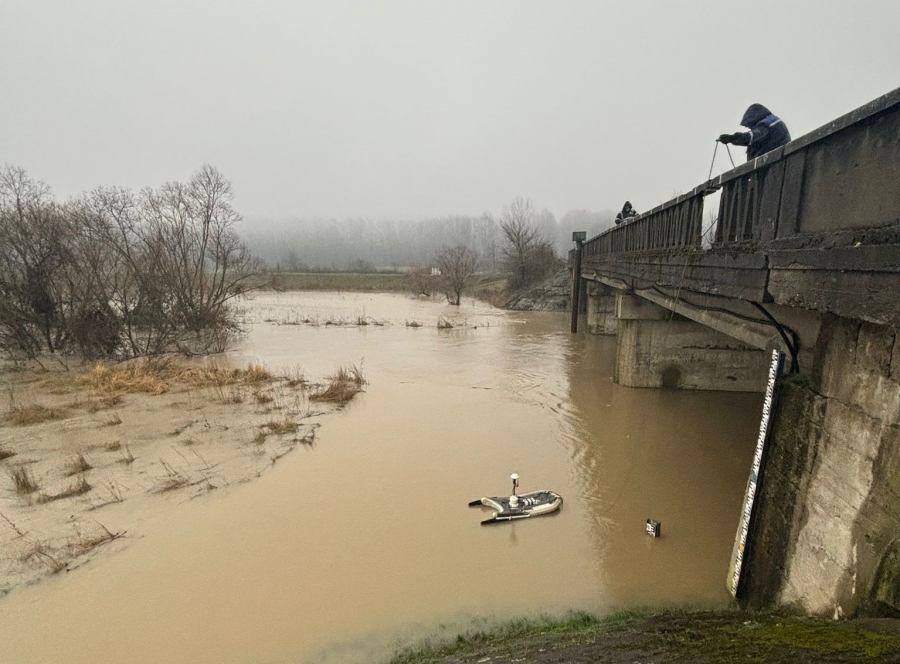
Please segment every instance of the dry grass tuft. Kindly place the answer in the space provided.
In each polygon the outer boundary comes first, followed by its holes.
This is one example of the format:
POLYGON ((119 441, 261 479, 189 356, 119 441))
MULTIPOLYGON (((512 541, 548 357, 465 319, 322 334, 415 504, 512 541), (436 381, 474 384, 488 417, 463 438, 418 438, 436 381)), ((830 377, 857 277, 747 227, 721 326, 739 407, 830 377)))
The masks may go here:
POLYGON ((72 458, 64 465, 64 476, 71 476, 82 473, 93 468, 93 467, 86 459, 83 454, 79 453, 78 455, 72 458))
POLYGON ((165 475, 156 486, 155 491, 161 493, 172 491, 190 484, 190 479, 186 474, 176 469, 165 461, 160 458, 160 463, 165 471, 165 475))
POLYGON ((71 548, 74 555, 81 555, 101 545, 115 540, 125 536, 126 531, 118 531, 114 533, 98 522, 97 524, 102 530, 102 532, 86 536, 80 533, 76 527, 76 540, 71 544, 71 548))
POLYGON ((407 320, 405 323, 406 327, 408 327, 417 328, 422 327, 422 323, 418 321, 414 320, 407 320))
POLYGON ((129 465, 134 462, 135 458, 130 449, 126 444, 121 451, 121 457, 119 462, 124 464, 129 465))
POLYGON ((160 357, 114 365, 99 363, 81 377, 81 382, 102 392, 111 393, 125 393, 144 392, 157 395, 167 392, 172 383, 181 383, 197 387, 223 387, 238 384, 258 384, 272 380, 273 376, 266 368, 250 363, 246 369, 224 369, 213 364, 206 366, 190 366, 171 357, 160 357))
POLYGON ((108 451, 117 451, 121 449, 122 445, 120 441, 113 441, 105 445, 105 449, 108 451))
POLYGON ((268 435, 266 431, 259 431, 250 442, 249 445, 260 446, 264 444, 266 440, 268 435))
POLYGON ((441 330, 446 329, 452 329, 454 326, 450 321, 442 317, 440 317, 437 322, 437 329, 441 330))
POLYGON ((116 426, 122 424, 122 419, 118 413, 113 413, 101 422, 101 426, 116 426))
POLYGON ((4 460, 11 457, 15 456, 16 453, 5 449, 0 448, 0 461, 4 460))
POLYGON ((260 392, 262 391, 256 391, 253 396, 256 403, 261 404, 266 404, 274 402, 274 398, 271 394, 260 392))
POLYGON ((296 432, 299 427, 298 423, 285 418, 278 420, 273 419, 261 426, 271 434, 278 435, 282 435, 296 432))
POLYGON ((61 419, 66 414, 63 410, 49 408, 39 404, 24 406, 12 406, 5 416, 5 420, 16 426, 27 426, 40 423, 46 421, 61 419))
POLYGON ((15 492, 20 495, 28 495, 38 490, 38 484, 34 479, 29 468, 21 465, 10 469, 9 473, 14 485, 15 492))
POLYGON ((293 369, 283 377, 286 381, 286 385, 289 387, 305 387, 308 385, 308 381, 305 377, 301 369, 293 369))
POLYGON ((82 375, 80 379, 83 384, 103 392, 116 394, 127 393, 138 393, 142 392, 157 395, 165 393, 170 388, 167 379, 171 375, 173 363, 169 358, 156 358, 151 360, 139 361, 116 365, 110 365, 103 363, 98 363, 88 372, 82 375))
POLYGON ((97 399, 88 401, 84 406, 89 413, 93 414, 99 411, 109 409, 121 404, 123 398, 121 394, 113 393, 114 394, 104 395, 97 399))
POLYGON ((362 391, 367 382, 361 368, 354 365, 346 367, 340 367, 336 373, 329 378, 329 382, 313 392, 310 396, 311 400, 338 404, 342 406, 348 403, 358 393, 362 391))
POLYGON ((84 494, 92 490, 93 487, 88 483, 83 473, 72 483, 60 492, 55 494, 41 494, 37 500, 40 503, 44 503, 84 494))
POLYGON ((22 557, 23 562, 31 558, 35 558, 48 567, 52 573, 58 573, 65 569, 67 565, 67 561, 62 559, 45 544, 40 542, 35 542, 22 557))

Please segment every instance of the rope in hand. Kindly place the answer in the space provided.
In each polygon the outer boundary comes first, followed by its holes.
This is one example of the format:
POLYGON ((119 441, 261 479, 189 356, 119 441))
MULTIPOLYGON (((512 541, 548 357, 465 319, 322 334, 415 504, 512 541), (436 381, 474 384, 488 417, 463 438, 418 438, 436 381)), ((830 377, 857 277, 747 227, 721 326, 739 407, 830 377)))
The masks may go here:
POLYGON ((711 179, 711 177, 714 166, 717 150, 719 142, 717 139, 715 143, 714 151, 707 181, 711 179))

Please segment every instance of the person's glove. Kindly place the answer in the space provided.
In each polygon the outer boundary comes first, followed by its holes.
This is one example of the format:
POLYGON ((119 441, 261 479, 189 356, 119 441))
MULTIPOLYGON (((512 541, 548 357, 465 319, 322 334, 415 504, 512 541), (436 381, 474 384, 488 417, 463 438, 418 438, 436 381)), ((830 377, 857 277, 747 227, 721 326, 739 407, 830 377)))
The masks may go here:
POLYGON ((723 134, 718 137, 718 141, 725 144, 728 144, 733 142, 733 134, 723 134))

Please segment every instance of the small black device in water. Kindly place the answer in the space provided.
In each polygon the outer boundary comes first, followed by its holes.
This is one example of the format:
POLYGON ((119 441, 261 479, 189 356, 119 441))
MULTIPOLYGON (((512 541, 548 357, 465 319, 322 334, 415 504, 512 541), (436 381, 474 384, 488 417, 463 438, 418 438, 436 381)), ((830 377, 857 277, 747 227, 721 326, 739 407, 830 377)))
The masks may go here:
POLYGON ((492 507, 495 511, 492 517, 481 522, 484 525, 548 514, 557 511, 561 506, 563 501, 561 496, 553 491, 545 490, 528 493, 520 496, 516 493, 519 483, 519 474, 513 473, 510 477, 513 483, 511 496, 491 497, 484 497, 470 502, 469 507, 482 506, 492 507))

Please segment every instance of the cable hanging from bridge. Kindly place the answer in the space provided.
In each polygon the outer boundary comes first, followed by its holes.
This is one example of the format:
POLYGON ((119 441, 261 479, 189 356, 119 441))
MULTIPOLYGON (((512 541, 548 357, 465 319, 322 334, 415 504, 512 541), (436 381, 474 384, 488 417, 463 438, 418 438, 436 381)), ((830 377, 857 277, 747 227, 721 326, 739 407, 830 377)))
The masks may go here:
MULTIPOLYGON (((798 333, 791 327, 779 322, 773 315, 760 304, 754 301, 748 302, 765 315, 764 319, 752 317, 732 310, 714 306, 702 305, 692 302, 681 294, 680 285, 674 297, 656 286, 651 286, 645 289, 635 289, 635 291, 646 290, 651 290, 666 298, 672 298, 676 302, 681 301, 689 306, 707 311, 725 314, 747 322, 768 325, 772 325, 777 330, 790 354, 791 358, 790 373, 798 373, 800 369, 799 364, 799 354, 800 342, 798 333)), ((676 311, 672 309, 669 321, 672 320, 676 311)))

